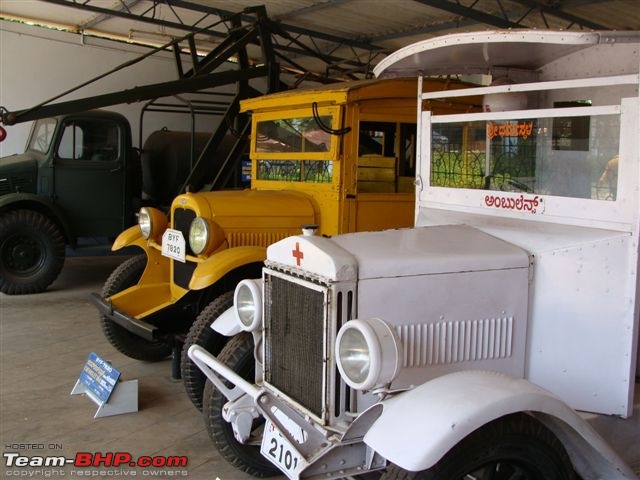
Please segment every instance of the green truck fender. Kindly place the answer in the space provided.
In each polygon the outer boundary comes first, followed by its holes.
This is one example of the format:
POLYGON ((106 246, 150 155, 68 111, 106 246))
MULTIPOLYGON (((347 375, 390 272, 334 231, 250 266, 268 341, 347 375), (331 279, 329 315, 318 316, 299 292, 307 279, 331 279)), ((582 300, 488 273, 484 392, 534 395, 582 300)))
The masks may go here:
POLYGON ((0 212, 7 210, 16 210, 20 209, 37 211, 47 216, 59 226, 67 242, 75 247, 75 236, 67 219, 62 209, 61 209, 46 197, 30 193, 10 193, 0 197, 0 212))

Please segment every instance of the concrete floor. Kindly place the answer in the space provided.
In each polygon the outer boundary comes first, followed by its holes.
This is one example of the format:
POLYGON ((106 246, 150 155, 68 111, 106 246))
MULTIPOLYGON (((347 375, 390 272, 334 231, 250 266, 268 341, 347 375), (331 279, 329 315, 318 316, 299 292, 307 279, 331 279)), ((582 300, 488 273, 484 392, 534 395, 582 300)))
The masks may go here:
MULTIPOLYGON (((171 471, 174 475, 161 478, 180 478, 187 474, 190 479, 244 480, 252 477, 237 471, 220 458, 207 435, 201 416, 188 399, 181 382, 172 380, 170 361, 147 363, 133 360, 116 351, 106 340, 101 330, 96 310, 89 300, 89 293, 100 291, 107 275, 127 257, 100 256, 68 258, 60 276, 47 292, 38 295, 12 296, 0 295, 0 437, 3 453, 16 452, 26 456, 39 455, 63 455, 70 459, 78 452, 129 452, 133 457, 166 455, 188 457, 187 468, 144 469, 118 468, 108 477, 97 469, 80 469, 69 466, 44 470, 61 472, 65 475, 50 474, 52 479, 56 476, 73 477, 85 470, 96 472, 94 478, 109 478, 116 473, 118 478, 146 476, 146 470, 171 471), (92 419, 98 407, 85 396, 69 394, 92 350, 122 372, 122 380, 139 379, 139 413, 92 419), (44 449, 11 448, 11 444, 29 444, 44 445, 44 449)), ((0 478, 10 478, 12 471, 33 471, 33 476, 26 478, 47 478, 42 468, 8 468, 3 461, 0 478)))
MULTIPOLYGON (((25 456, 46 455, 73 457, 79 452, 128 452, 135 458, 142 456, 187 456, 187 468, 139 469, 130 467, 81 469, 68 465, 61 468, 9 468, 3 463, 0 478, 10 478, 21 473, 21 478, 35 478, 76 477, 85 472, 96 478, 119 478, 148 476, 153 471, 165 478, 240 480, 252 478, 235 470, 219 457, 209 440, 200 415, 187 398, 181 383, 171 379, 170 361, 147 363, 133 360, 117 352, 106 340, 101 330, 96 311, 88 299, 90 292, 99 292, 106 277, 122 261, 123 256, 69 257, 61 275, 48 291, 43 294, 13 297, 0 294, 0 439, 4 453, 15 452, 25 456), (97 406, 86 397, 69 395, 88 356, 93 351, 122 371, 122 380, 139 379, 139 412, 93 420, 97 406)), ((593 416, 591 421, 594 427, 610 440, 614 448, 640 474, 640 389, 636 383, 636 415, 626 420, 593 416)))

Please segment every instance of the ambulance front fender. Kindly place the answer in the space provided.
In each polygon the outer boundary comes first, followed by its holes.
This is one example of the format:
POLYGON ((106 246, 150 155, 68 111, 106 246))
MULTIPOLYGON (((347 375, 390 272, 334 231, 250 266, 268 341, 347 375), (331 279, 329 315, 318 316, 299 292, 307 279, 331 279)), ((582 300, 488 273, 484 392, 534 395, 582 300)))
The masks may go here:
POLYGON ((142 235, 139 228, 136 224, 135 226, 130 227, 119 234, 114 241, 112 245, 112 251, 116 251, 128 246, 137 246, 147 251, 148 249, 147 245, 147 241, 142 235))
POLYGON ((421 471, 430 468, 465 437, 490 422, 508 414, 526 412, 531 414, 551 429, 564 445, 577 471, 585 480, 593 478, 636 478, 629 468, 592 428, 576 412, 550 393, 525 380, 485 371, 463 371, 442 376, 382 402, 383 411, 364 436, 364 442, 383 457, 408 471, 421 471))
POLYGON ((254 263, 263 263, 266 258, 266 248, 254 246, 245 246, 226 249, 216 253, 203 262, 199 263, 194 272, 189 285, 189 289, 196 290, 207 288, 215 283, 228 273, 238 268, 254 263))

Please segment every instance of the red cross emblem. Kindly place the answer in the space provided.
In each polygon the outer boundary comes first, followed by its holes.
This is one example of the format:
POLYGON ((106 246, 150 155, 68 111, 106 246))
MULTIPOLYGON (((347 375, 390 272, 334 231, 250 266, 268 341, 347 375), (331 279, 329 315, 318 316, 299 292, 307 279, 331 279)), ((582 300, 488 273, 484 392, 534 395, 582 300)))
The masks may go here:
POLYGON ((296 260, 296 265, 299 266, 301 265, 301 261, 304 257, 304 256, 303 252, 299 249, 299 242, 296 242, 296 246, 295 250, 292 250, 292 254, 293 256, 296 260))

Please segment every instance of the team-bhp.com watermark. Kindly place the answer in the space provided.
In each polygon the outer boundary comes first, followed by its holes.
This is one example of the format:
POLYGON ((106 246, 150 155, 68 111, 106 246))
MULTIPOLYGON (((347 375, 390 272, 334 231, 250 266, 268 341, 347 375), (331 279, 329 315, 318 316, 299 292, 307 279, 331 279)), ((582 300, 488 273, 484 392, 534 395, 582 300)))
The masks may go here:
POLYGON ((186 470, 188 460, 187 456, 142 456, 135 458, 128 452, 111 452, 101 453, 79 452, 73 457, 50 455, 26 455, 16 452, 4 452, 3 456, 5 461, 5 477, 40 478, 47 478, 59 476, 104 478, 105 477, 131 477, 135 476, 156 477, 176 477, 189 475, 186 470), (69 470, 62 469, 68 466, 75 467, 69 470), (141 468, 141 470, 131 470, 131 468, 141 468))

